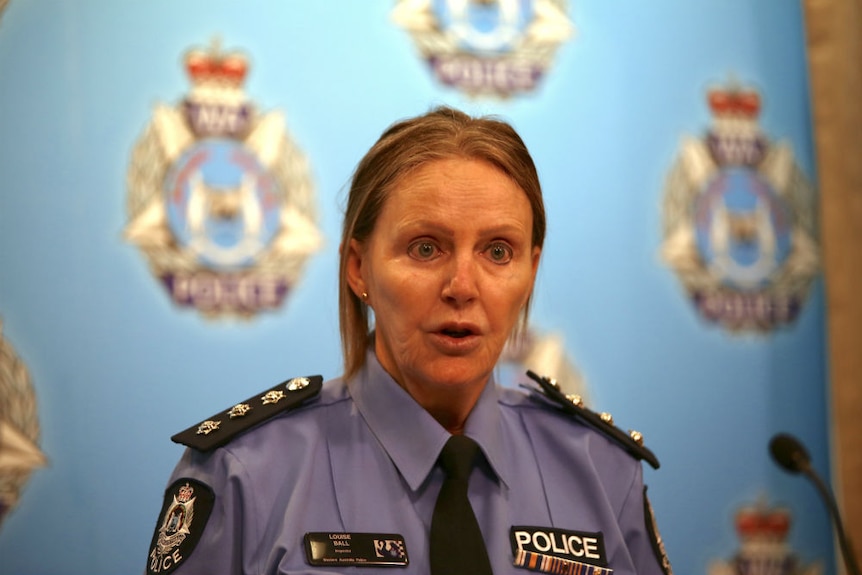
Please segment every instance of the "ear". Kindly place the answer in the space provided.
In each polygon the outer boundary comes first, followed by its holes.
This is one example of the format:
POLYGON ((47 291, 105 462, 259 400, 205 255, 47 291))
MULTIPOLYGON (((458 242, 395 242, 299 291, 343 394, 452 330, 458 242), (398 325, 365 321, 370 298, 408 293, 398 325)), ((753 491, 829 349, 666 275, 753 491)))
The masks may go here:
POLYGON ((531 259, 531 277, 530 286, 525 297, 523 306, 526 306, 530 299, 535 286, 536 277, 541 257, 541 248, 537 246, 532 248, 531 259))
POLYGON ((542 248, 535 246, 532 250, 531 258, 532 274, 533 284, 536 277, 541 255, 542 248))
POLYGON ((362 294, 368 291, 363 275, 363 261, 365 253, 365 247, 362 243, 355 239, 351 239, 346 246, 342 245, 342 250, 347 249, 346 270, 345 270, 347 282, 351 289, 358 298, 362 300, 362 294))

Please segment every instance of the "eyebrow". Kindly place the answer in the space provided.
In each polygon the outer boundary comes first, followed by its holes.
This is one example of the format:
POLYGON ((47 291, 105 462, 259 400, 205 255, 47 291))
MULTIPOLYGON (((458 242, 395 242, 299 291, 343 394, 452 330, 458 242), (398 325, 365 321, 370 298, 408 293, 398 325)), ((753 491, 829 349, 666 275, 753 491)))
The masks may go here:
MULTIPOLYGON (((400 222, 395 228, 399 231, 409 230, 413 228, 430 229, 448 237, 454 236, 454 230, 448 226, 435 221, 419 218, 400 222)), ((507 235, 513 233, 524 233, 528 235, 528 231, 523 226, 514 224, 508 224, 504 223, 479 230, 479 235, 488 236, 507 235)))

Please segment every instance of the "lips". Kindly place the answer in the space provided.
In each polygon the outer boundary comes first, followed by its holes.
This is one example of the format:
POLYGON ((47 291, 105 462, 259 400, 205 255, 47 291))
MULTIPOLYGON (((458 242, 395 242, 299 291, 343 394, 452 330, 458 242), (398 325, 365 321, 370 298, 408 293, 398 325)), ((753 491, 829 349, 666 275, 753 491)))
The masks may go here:
POLYGON ((461 339, 480 334, 480 330, 474 325, 461 323, 443 324, 436 332, 444 336, 456 339, 461 339))
POLYGON ((450 356, 462 356, 471 353, 480 347, 482 342, 481 331, 475 324, 452 323, 440 326, 438 329, 432 332, 434 344, 439 351, 444 354, 450 356))

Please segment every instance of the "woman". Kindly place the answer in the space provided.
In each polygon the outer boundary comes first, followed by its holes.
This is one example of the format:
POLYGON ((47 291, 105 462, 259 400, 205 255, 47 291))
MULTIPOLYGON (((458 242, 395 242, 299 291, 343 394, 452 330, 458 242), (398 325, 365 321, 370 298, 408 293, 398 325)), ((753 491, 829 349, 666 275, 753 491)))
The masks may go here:
POLYGON ((149 573, 336 573, 362 566, 365 573, 398 567, 409 573, 515 573, 521 567, 557 573, 670 573, 648 511, 638 459, 653 455, 590 412, 568 402, 548 381, 536 378, 544 394, 528 394, 495 386, 493 372, 505 343, 524 329, 545 233, 545 214, 537 172, 523 141, 508 124, 489 118, 475 119, 448 107, 390 126, 361 161, 352 181, 341 242, 340 313, 345 375, 320 387, 320 378, 295 378, 192 427, 173 438, 190 446, 174 472, 147 559, 149 573))

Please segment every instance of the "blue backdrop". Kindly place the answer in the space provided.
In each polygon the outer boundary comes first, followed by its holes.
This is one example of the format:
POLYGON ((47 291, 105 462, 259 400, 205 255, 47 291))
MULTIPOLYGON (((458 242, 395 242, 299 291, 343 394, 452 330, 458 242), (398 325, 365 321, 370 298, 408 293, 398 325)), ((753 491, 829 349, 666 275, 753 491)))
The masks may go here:
POLYGON ((789 143, 799 168, 815 181, 801 6, 785 0, 641 1, 573 0, 566 9, 575 33, 560 47, 538 90, 506 99, 472 98, 435 80, 407 32, 390 19, 394 1, 361 2, 12 0, 0 17, 0 314, 2 334, 28 366, 38 403, 42 450, 49 463, 35 472, 0 528, 0 574, 113 574, 142 572, 166 479, 182 450, 168 438, 197 420, 290 376, 318 373, 331 378, 340 372, 336 300, 337 251, 342 202, 353 166, 387 124, 445 102, 475 113, 497 113, 515 124, 533 153, 542 178, 549 216, 549 233, 536 291, 533 324, 538 330, 563 333, 567 354, 580 369, 595 409, 611 411, 622 426, 639 428, 664 465, 645 474, 666 546, 677 573, 705 573, 711 561, 728 559, 740 547, 732 516, 739 507, 763 499, 789 507, 795 517, 789 543, 804 563, 822 560, 827 573, 834 569, 828 519, 810 485, 781 473, 768 459, 766 445, 772 433, 788 429, 803 438, 814 454, 816 469, 828 476, 824 310, 819 279, 794 324, 762 335, 736 335, 699 317, 674 274, 661 260, 663 187, 684 135, 701 136, 711 123, 706 88, 733 79, 756 88, 764 101, 759 125, 770 138, 789 143), (172 303, 136 246, 124 240, 130 154, 158 104, 174 105, 190 90, 181 57, 189 48, 206 45, 215 37, 247 54, 252 65, 244 90, 261 110, 281 110, 291 137, 309 158, 323 243, 280 309, 245 320, 213 320, 172 303))

